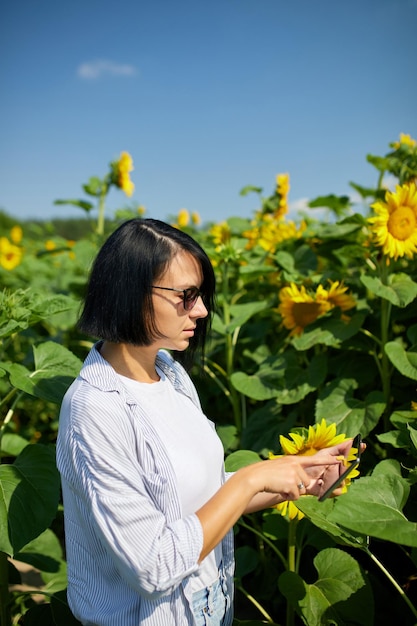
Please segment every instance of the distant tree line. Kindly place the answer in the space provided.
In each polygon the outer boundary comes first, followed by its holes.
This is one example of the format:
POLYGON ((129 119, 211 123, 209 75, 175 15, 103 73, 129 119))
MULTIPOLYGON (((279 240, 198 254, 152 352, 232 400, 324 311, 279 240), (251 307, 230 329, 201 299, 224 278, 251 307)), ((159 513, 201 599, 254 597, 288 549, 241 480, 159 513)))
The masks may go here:
MULTIPOLYGON (((10 230, 13 226, 17 225, 21 226, 26 236, 30 236, 33 238, 49 238, 55 236, 77 241, 90 233, 94 230, 96 222, 95 218, 91 219, 87 217, 74 218, 70 218, 30 219, 19 219, 8 214, 4 209, 0 209, 0 234, 10 230)), ((110 231, 114 222, 110 220, 106 220, 105 227, 105 231, 110 231)))

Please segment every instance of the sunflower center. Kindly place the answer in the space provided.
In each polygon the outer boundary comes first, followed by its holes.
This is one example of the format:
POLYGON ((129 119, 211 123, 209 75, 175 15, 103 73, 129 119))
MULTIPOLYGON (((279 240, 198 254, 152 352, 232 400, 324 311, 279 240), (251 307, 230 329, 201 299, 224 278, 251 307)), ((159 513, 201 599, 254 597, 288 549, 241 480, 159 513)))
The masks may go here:
POLYGON ((316 302, 297 302, 293 304, 292 313, 297 326, 303 328, 317 319, 321 312, 321 304, 316 302))
POLYGON ((406 206, 400 206, 390 215, 387 226, 390 233, 395 239, 403 241, 409 238, 415 230, 417 225, 415 212, 410 207, 406 206))

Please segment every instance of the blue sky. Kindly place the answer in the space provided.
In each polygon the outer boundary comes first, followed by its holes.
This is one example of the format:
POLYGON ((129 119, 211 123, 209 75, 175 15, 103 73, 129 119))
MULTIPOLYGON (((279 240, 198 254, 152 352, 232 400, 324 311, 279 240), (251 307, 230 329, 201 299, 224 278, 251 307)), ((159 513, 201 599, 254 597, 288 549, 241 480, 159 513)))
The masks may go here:
POLYGON ((131 201, 118 191, 110 193, 108 211, 135 203, 145 205, 148 216, 164 219, 183 208, 199 212, 203 220, 221 220, 234 215, 249 217, 258 206, 257 196, 240 197, 239 190, 249 184, 263 187, 265 196, 273 191, 277 172, 289 172, 291 180, 290 202, 296 207, 319 195, 352 193, 349 180, 369 187, 375 184, 378 172, 366 162, 366 154, 384 154, 402 131, 417 139, 417 82, 414 75, 417 56, 417 0, 212 0, 206 3, 199 0, 70 0, 21 0, 3 5, 0 23, 1 138, 0 145, 0 208, 17 218, 67 216, 82 216, 80 209, 53 206, 56 198, 86 198, 81 187, 92 175, 103 176, 122 150, 131 152, 136 166, 131 178, 137 187, 131 201))

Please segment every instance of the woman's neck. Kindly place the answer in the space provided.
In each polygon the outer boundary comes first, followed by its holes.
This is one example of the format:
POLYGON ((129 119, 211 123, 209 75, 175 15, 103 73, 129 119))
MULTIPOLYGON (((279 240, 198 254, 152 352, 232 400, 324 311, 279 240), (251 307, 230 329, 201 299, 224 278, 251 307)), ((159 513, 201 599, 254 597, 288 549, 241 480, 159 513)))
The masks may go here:
POLYGON ((118 344, 104 341, 100 349, 100 354, 113 368, 117 373, 137 381, 142 382, 151 383, 158 382, 160 378, 155 369, 155 364, 157 351, 151 346, 134 346, 130 344, 122 343, 118 344))

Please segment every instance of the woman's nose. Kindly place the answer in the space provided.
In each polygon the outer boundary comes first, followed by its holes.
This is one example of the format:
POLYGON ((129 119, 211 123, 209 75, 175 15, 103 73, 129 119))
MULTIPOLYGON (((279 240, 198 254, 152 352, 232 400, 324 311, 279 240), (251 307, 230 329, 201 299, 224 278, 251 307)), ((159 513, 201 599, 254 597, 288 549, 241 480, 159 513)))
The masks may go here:
POLYGON ((199 296, 193 308, 191 309, 190 314, 191 317, 200 318, 206 317, 208 315, 208 311, 205 305, 201 296, 199 296))

